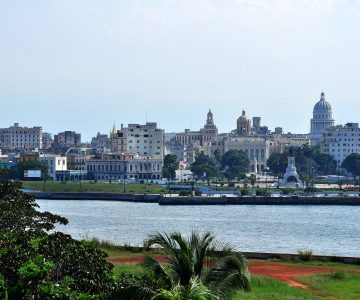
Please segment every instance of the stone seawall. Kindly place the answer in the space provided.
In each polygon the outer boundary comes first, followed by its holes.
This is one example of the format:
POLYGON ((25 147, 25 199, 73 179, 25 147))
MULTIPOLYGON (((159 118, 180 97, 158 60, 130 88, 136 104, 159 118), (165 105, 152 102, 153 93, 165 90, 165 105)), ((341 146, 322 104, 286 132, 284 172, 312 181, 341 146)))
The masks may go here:
POLYGON ((351 205, 356 206, 360 205, 360 197, 328 197, 304 196, 300 197, 292 196, 275 197, 257 196, 227 197, 223 196, 217 197, 209 196, 211 197, 199 197, 161 196, 159 203, 161 205, 351 205))
POLYGON ((105 193, 85 193, 65 192, 61 193, 49 192, 37 192, 35 193, 31 193, 36 199, 59 200, 92 200, 115 201, 139 202, 146 203, 159 203, 160 195, 158 194, 127 194, 105 193))

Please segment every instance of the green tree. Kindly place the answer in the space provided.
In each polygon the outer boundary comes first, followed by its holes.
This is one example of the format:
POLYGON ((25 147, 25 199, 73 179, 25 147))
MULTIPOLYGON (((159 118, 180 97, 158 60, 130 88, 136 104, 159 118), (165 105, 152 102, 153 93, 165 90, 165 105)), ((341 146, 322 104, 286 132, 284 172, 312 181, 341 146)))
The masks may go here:
POLYGON ((71 299, 69 295, 73 295, 73 299, 77 299, 82 295, 91 297, 99 295, 106 295, 113 286, 112 273, 112 265, 105 260, 106 253, 97 248, 94 243, 74 240, 68 235, 58 232, 49 233, 49 230, 54 230, 56 224, 67 225, 67 219, 49 212, 38 212, 38 206, 33 197, 20 191, 21 184, 17 182, 3 181, 0 185, 0 273, 3 277, 10 299, 71 299), (60 293, 65 293, 68 298, 53 298, 60 293))
POLYGON ((177 160, 177 156, 173 154, 167 154, 166 156, 165 154, 163 165, 163 176, 169 180, 171 180, 175 179, 176 170, 178 169, 179 164, 177 160))
POLYGON ((249 168, 250 164, 249 160, 244 152, 240 150, 230 150, 226 152, 222 158, 222 169, 224 170, 224 174, 226 178, 230 181, 234 178, 237 177, 244 177, 245 174, 249 168))
POLYGON ((193 231, 189 238, 183 237, 180 233, 164 234, 159 233, 151 236, 147 242, 149 246, 154 245, 162 247, 168 258, 168 267, 164 267, 160 263, 150 256, 146 257, 144 263, 147 269, 151 270, 157 278, 162 278, 166 282, 168 287, 166 291, 162 291, 153 299, 230 299, 239 289, 250 290, 250 285, 249 274, 247 264, 243 255, 234 251, 230 246, 225 245, 221 248, 217 248, 213 235, 208 232, 201 235, 193 231), (192 298, 184 298, 180 296, 196 290, 197 297, 192 298))
POLYGON ((212 177, 215 177, 217 173, 217 166, 216 161, 208 156, 201 152, 197 155, 194 163, 192 163, 190 168, 193 173, 199 177, 203 177, 205 173, 206 175, 207 180, 208 179, 212 177))
MULTIPOLYGON (((8 172, 8 179, 21 180, 29 180, 29 178, 25 178, 24 175, 24 171, 29 170, 41 170, 42 176, 41 178, 37 178, 34 180, 39 180, 48 179, 48 165, 39 161, 23 161, 25 162, 20 162, 11 168, 8 172)), ((30 179, 33 180, 35 179, 30 179)))
POLYGON ((255 174, 251 174, 249 177, 249 181, 252 186, 253 188, 255 184, 257 179, 255 174))
POLYGON ((352 153, 346 157, 342 163, 342 168, 346 169, 346 171, 352 174, 354 178, 354 179, 359 176, 360 176, 360 154, 356 153, 352 153))

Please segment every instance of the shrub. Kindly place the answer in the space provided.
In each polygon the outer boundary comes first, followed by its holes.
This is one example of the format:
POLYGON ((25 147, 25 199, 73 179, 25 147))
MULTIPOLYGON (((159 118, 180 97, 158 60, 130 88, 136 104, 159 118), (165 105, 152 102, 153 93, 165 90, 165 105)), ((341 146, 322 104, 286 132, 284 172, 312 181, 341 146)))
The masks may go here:
POLYGON ((180 190, 179 192, 179 196, 189 196, 191 193, 191 191, 189 190, 180 190))
POLYGON ((313 259, 313 252, 310 250, 298 250, 298 252, 300 260, 305 261, 309 261, 313 259))
POLYGON ((271 194, 271 192, 265 189, 257 189, 256 192, 256 196, 270 196, 271 194))
POLYGON ((346 278, 346 274, 343 272, 339 272, 340 271, 330 274, 331 279, 336 280, 344 280, 346 278))
POLYGON ((245 189, 242 189, 240 193, 241 193, 242 196, 249 195, 250 194, 249 190, 244 188, 245 189))
POLYGON ((202 194, 203 193, 199 190, 195 190, 195 196, 201 196, 202 194))
POLYGON ((230 182, 228 185, 228 187, 234 187, 235 186, 234 182, 230 182))

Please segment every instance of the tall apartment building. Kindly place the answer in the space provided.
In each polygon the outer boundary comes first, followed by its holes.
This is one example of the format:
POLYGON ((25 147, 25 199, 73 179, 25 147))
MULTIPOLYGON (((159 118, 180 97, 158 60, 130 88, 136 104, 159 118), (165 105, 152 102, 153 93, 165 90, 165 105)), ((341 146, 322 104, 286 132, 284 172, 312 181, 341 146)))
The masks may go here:
POLYGON ((25 150, 42 149, 43 144, 42 141, 42 127, 37 126, 32 128, 24 127, 20 127, 18 122, 14 124, 14 125, 8 128, 4 128, 0 129, 0 148, 10 150, 25 150))
POLYGON ((124 127, 122 126, 120 130, 116 130, 114 125, 109 141, 111 152, 116 153, 136 153, 139 155, 148 156, 155 159, 163 159, 164 153, 164 130, 157 128, 157 123, 153 122, 148 122, 144 125, 134 124, 128 124, 128 127, 124 127))
POLYGON ((324 131, 322 137, 320 141, 320 147, 322 152, 329 154, 336 160, 338 168, 339 166, 340 168, 343 161, 346 157, 352 153, 360 153, 360 129, 357 123, 348 123, 344 125, 345 126, 340 125, 328 128, 324 131))
POLYGON ((73 131, 64 131, 54 135, 54 146, 55 148, 60 147, 80 147, 81 145, 81 134, 73 131))

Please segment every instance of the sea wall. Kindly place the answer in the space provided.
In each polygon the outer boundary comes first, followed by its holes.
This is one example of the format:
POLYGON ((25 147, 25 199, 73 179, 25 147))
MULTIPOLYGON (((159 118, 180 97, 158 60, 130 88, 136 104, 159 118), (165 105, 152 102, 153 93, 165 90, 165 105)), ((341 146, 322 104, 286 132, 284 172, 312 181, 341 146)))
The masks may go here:
POLYGON ((360 205, 360 197, 340 197, 328 196, 324 197, 310 196, 284 196, 280 197, 258 196, 250 196, 228 197, 224 196, 216 197, 212 196, 208 197, 191 197, 169 196, 161 196, 159 203, 161 205, 360 205))
POLYGON ((62 192, 64 193, 58 192, 37 192, 32 194, 36 199, 59 200, 92 200, 115 201, 124 201, 133 202, 154 203, 158 203, 160 198, 160 194, 127 194, 105 193, 90 193, 62 192))

